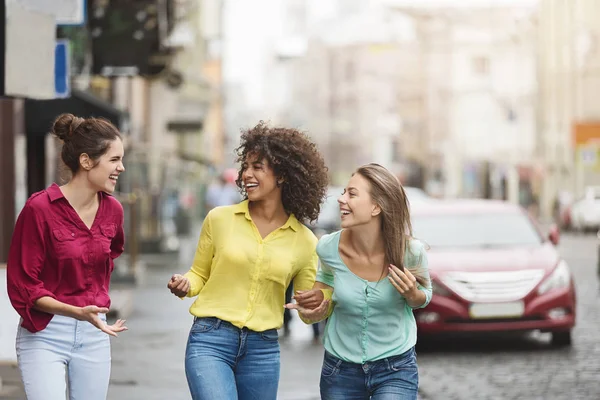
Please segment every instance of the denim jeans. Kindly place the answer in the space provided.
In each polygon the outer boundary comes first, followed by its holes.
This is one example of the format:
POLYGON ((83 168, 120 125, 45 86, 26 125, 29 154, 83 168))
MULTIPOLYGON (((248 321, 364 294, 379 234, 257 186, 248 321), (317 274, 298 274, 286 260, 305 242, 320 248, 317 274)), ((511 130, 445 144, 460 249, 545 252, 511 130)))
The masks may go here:
POLYGON ((22 327, 18 328, 16 343, 17 359, 26 394, 28 400, 65 400, 67 391, 66 379, 68 375, 68 391, 70 400, 105 400, 108 392, 111 364, 110 342, 109 336, 89 323, 56 314, 45 329, 36 333, 32 333, 22 327))
POLYGON ((325 353, 320 382, 321 399, 326 400, 416 400, 418 388, 418 370, 416 362, 416 355, 414 347, 403 354, 363 364, 357 364, 343 361, 326 352, 325 353))
POLYGON ((277 395, 280 367, 280 353, 277 330, 273 329, 262 332, 257 332, 244 328, 240 329, 225 321, 212 318, 195 318, 188 339, 185 361, 186 376, 193 400, 275 400, 277 395))

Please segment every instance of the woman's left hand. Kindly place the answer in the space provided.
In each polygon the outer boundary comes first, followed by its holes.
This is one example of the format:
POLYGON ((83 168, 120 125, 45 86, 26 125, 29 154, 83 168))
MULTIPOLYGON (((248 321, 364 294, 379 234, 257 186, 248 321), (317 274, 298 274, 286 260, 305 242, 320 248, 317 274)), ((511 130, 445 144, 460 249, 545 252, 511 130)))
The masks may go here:
POLYGON ((109 329, 114 332, 120 332, 127 331, 128 329, 125 325, 126 320, 123 320, 119 319, 112 325, 108 326, 109 329))
POLYGON ((402 271, 397 267, 391 264, 390 263, 389 270, 389 274, 388 278, 392 284, 398 291, 402 296, 408 300, 413 299, 418 295, 419 291, 416 279, 410 271, 406 268, 402 271))

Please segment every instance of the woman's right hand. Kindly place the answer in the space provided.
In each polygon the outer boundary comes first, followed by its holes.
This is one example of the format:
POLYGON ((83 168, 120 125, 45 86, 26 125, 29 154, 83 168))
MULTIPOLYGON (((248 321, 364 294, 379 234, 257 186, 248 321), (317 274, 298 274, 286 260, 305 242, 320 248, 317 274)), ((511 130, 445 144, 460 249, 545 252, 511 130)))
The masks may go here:
POLYGON ((117 337, 119 335, 116 333, 128 330, 128 328, 124 325, 125 321, 123 320, 119 320, 114 324, 110 326, 102 319, 100 318, 99 313, 103 313, 104 314, 108 313, 109 309, 104 307, 98 307, 94 305, 89 305, 91 306, 86 306, 79 309, 76 316, 76 319, 89 322, 100 330, 111 336, 117 337))
POLYGON ((189 279, 179 274, 174 274, 171 278, 167 286, 174 295, 178 297, 185 297, 190 289, 190 284, 189 279))
POLYGON ((327 316, 329 305, 331 300, 326 299, 321 302, 319 306, 313 309, 308 309, 303 307, 297 303, 289 303, 283 306, 288 309, 296 309, 304 320, 310 321, 314 323, 324 320, 327 316))

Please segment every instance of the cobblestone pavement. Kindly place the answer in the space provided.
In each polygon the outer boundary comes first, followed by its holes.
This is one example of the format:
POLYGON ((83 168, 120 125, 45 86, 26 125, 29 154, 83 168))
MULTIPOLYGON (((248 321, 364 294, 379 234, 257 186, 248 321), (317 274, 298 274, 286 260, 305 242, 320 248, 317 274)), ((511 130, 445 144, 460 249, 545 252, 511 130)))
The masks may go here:
POLYGON ((574 331, 574 342, 572 348, 554 349, 549 346, 550 334, 539 334, 516 338, 480 338, 446 339, 428 343, 419 347, 420 381, 423 399, 429 400, 474 399, 479 400, 494 399, 559 400, 600 399, 600 300, 598 280, 596 273, 597 249, 598 241, 595 236, 563 235, 560 247, 561 253, 572 269, 575 275, 578 303, 577 325, 574 331))

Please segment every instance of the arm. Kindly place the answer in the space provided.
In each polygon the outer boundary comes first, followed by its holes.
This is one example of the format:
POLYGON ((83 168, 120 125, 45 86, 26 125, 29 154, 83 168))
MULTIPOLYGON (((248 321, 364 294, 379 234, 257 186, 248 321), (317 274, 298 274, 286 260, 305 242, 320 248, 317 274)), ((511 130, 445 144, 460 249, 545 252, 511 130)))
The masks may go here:
POLYGON ((80 320, 87 320, 108 334, 116 336, 116 332, 126 330, 122 323, 118 323, 109 328, 98 316, 98 312, 107 313, 108 309, 94 306, 80 307, 72 306, 57 300, 54 294, 46 288, 40 277, 46 254, 46 245, 42 222, 37 215, 32 205, 27 203, 18 218, 13 235, 7 264, 7 284, 8 294, 12 305, 20 316, 36 329, 33 322, 32 314, 41 313, 67 316, 80 320))
POLYGON ((193 297, 198 295, 209 277, 213 258, 214 256, 214 247, 212 235, 211 218, 210 212, 206 217, 204 222, 202 228, 196 251, 191 268, 185 275, 183 276, 189 280, 190 286, 189 290, 187 292, 187 297, 193 297))
POLYGON ((65 304, 55 300, 55 304, 60 303, 60 307, 43 308, 38 311, 36 303, 41 298, 55 299, 55 295, 44 286, 44 282, 40 278, 40 274, 45 262, 46 245, 42 222, 39 218, 33 206, 28 202, 23 209, 17 220, 12 238, 7 265, 7 285, 8 293, 11 303, 17 312, 24 320, 32 321, 31 314, 41 311, 51 314, 61 311, 67 313, 74 311, 65 304))
POLYGON ((428 259, 424 245, 421 249, 418 260, 417 268, 415 268, 414 273, 416 278, 419 295, 414 301, 407 301, 408 305, 413 308, 423 308, 427 306, 431 300, 432 296, 432 288, 428 265, 428 259))
POLYGON ((300 293, 294 297, 298 303, 296 305, 299 312, 299 316, 305 323, 310 324, 322 321, 330 317, 334 308, 334 304, 332 300, 334 280, 334 274, 332 269, 324 263, 320 262, 320 267, 317 273, 316 281, 313 286, 312 290, 304 293, 300 293), (308 303, 312 303, 315 299, 318 306, 314 309, 306 309, 303 305, 308 303))
POLYGON ((414 264, 414 266, 406 266, 403 271, 394 265, 390 265, 388 278, 392 284, 405 299, 408 306, 412 308, 424 308, 431 301, 432 291, 428 267, 428 263, 425 248, 421 246, 418 251, 418 255, 415 260, 410 260, 408 263, 414 264))
POLYGON ((120 221, 117 225, 117 229, 115 237, 112 240, 110 249, 111 249, 110 257, 111 261, 119 257, 124 251, 125 238, 124 229, 124 214, 122 206, 120 208, 120 221))

